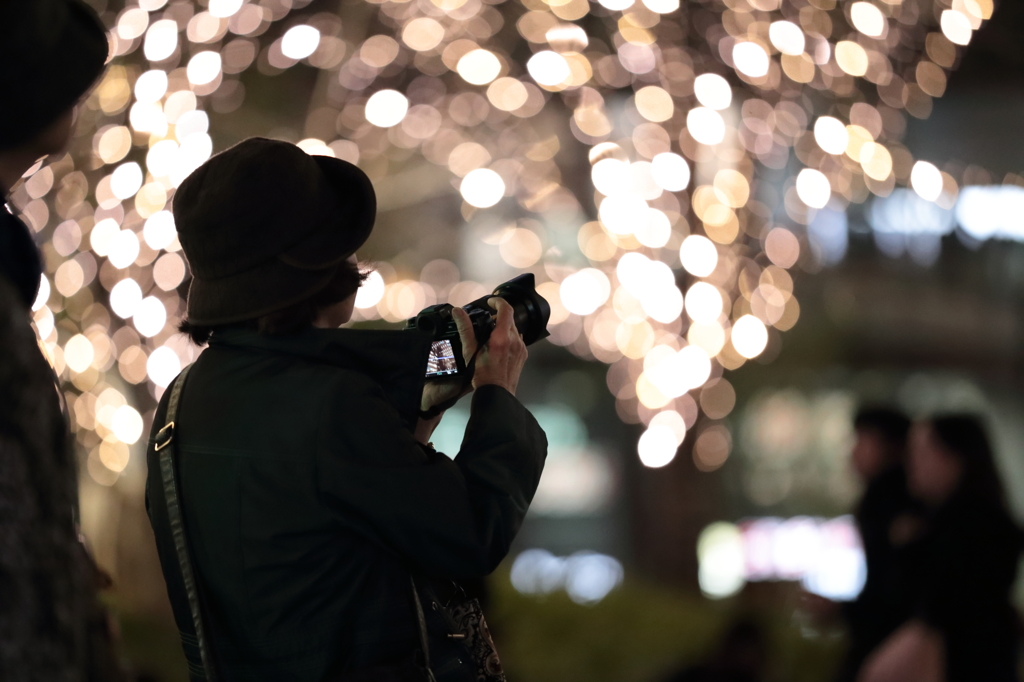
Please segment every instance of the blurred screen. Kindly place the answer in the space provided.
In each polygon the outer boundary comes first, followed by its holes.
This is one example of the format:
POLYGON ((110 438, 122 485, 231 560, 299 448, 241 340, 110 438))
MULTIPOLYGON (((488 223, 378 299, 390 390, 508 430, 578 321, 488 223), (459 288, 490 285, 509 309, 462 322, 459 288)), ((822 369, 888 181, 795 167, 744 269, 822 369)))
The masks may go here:
POLYGON ((449 340, 433 341, 428 360, 426 373, 426 377, 454 375, 458 373, 457 365, 452 345, 449 340))

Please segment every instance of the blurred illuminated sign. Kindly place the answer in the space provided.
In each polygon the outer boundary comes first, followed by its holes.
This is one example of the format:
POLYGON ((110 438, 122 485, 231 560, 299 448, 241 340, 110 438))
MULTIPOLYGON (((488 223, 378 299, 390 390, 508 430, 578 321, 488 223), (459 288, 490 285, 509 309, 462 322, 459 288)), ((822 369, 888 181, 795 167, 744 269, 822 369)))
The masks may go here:
MULTIPOLYGON (((968 244, 994 239, 1024 241, 1024 188, 1016 185, 995 186, 965 186, 954 201, 948 201, 945 205, 922 198, 915 190, 899 188, 886 197, 876 197, 864 214, 872 230, 877 245, 884 254, 896 258, 906 253, 922 265, 931 265, 939 255, 941 237, 957 229, 968 244)), ((839 262, 845 255, 848 243, 848 221, 845 213, 826 208, 817 212, 808 226, 809 238, 823 264, 830 265, 839 262)))
POLYGON ((798 581, 810 592, 835 600, 852 600, 860 593, 866 577, 866 567, 862 548, 852 515, 832 519, 797 517, 786 519, 766 517, 743 520, 738 524, 717 521, 704 529, 698 541, 699 579, 702 591, 710 598, 723 598, 735 594, 748 582, 769 580, 798 581))

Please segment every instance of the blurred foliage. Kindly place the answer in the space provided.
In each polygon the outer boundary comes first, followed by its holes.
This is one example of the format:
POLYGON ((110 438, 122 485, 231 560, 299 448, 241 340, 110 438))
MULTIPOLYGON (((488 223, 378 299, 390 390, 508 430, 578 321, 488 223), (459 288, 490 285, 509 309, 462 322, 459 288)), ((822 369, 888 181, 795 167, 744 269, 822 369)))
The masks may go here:
MULTIPOLYGON (((739 618, 752 619, 763 627, 769 647, 764 682, 820 682, 831 679, 845 644, 838 629, 813 629, 796 616, 796 584, 753 584, 737 597, 719 602, 631 578, 598 604, 589 607, 575 603, 562 591, 541 598, 519 594, 512 587, 506 571, 497 573, 490 582, 489 621, 510 682, 660 682, 671 672, 703 661, 714 654, 723 633, 739 618)), ((123 657, 141 682, 187 682, 187 671, 172 620, 115 611, 121 634, 123 657)))
POLYGON ((595 606, 574 604, 563 591, 540 598, 518 594, 505 575, 497 575, 491 582, 492 594, 489 621, 510 682, 658 682, 674 670, 701 662, 715 653, 721 635, 738 618, 752 619, 763 626, 769 648, 764 681, 817 682, 831 678, 843 652, 844 641, 839 630, 810 628, 795 617, 795 584, 755 586, 737 598, 715 601, 631 579, 595 606), (765 591, 771 591, 770 599, 763 599, 765 591))

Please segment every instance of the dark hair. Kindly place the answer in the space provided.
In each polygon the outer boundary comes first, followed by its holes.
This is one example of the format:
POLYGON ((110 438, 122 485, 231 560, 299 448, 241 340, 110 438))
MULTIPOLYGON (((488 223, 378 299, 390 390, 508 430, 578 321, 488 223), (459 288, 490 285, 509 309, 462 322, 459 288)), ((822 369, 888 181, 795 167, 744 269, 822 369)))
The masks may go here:
POLYGON ((859 409, 854 418, 854 430, 872 431, 881 437, 885 444, 888 456, 892 462, 902 461, 906 447, 908 435, 911 425, 910 419, 902 412, 892 408, 880 406, 866 406, 859 409))
POLYGON ((178 326, 179 331, 188 335, 195 345, 205 345, 217 329, 229 326, 243 326, 257 329, 260 334, 269 335, 283 335, 296 333, 310 326, 324 308, 344 300, 355 293, 372 270, 362 270, 359 265, 346 260, 339 265, 333 277, 324 287, 305 299, 284 308, 254 319, 242 321, 231 325, 193 325, 185 317, 178 326))
POLYGON ((959 488, 961 493, 975 500, 993 501, 1005 507, 1005 495, 995 463, 993 451, 982 419, 977 416, 968 414, 949 414, 932 418, 929 422, 933 433, 943 448, 959 460, 963 468, 959 488))

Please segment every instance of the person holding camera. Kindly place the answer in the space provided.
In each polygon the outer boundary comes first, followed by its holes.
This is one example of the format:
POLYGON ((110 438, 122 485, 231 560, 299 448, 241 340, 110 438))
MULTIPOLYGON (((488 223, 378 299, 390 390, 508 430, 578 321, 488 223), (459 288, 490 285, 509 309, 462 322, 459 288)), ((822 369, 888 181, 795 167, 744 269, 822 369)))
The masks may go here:
POLYGON ((464 597, 457 582, 490 574, 506 555, 537 488, 548 446, 542 429, 514 395, 527 352, 505 300, 489 299, 496 316, 493 333, 479 349, 469 318, 460 308, 453 309, 466 360, 476 357, 472 383, 423 382, 433 337, 420 331, 336 329, 352 316, 355 295, 362 279, 353 255, 372 232, 376 209, 373 186, 359 168, 338 159, 308 155, 290 143, 252 137, 210 159, 183 182, 175 196, 173 210, 180 241, 192 273, 183 330, 208 349, 167 388, 156 413, 148 453, 147 504, 170 597, 193 679, 254 680, 467 680, 503 678, 478 611, 464 597), (441 416, 435 409, 472 390, 472 409, 461 449, 454 461, 435 451, 428 441, 441 416))

